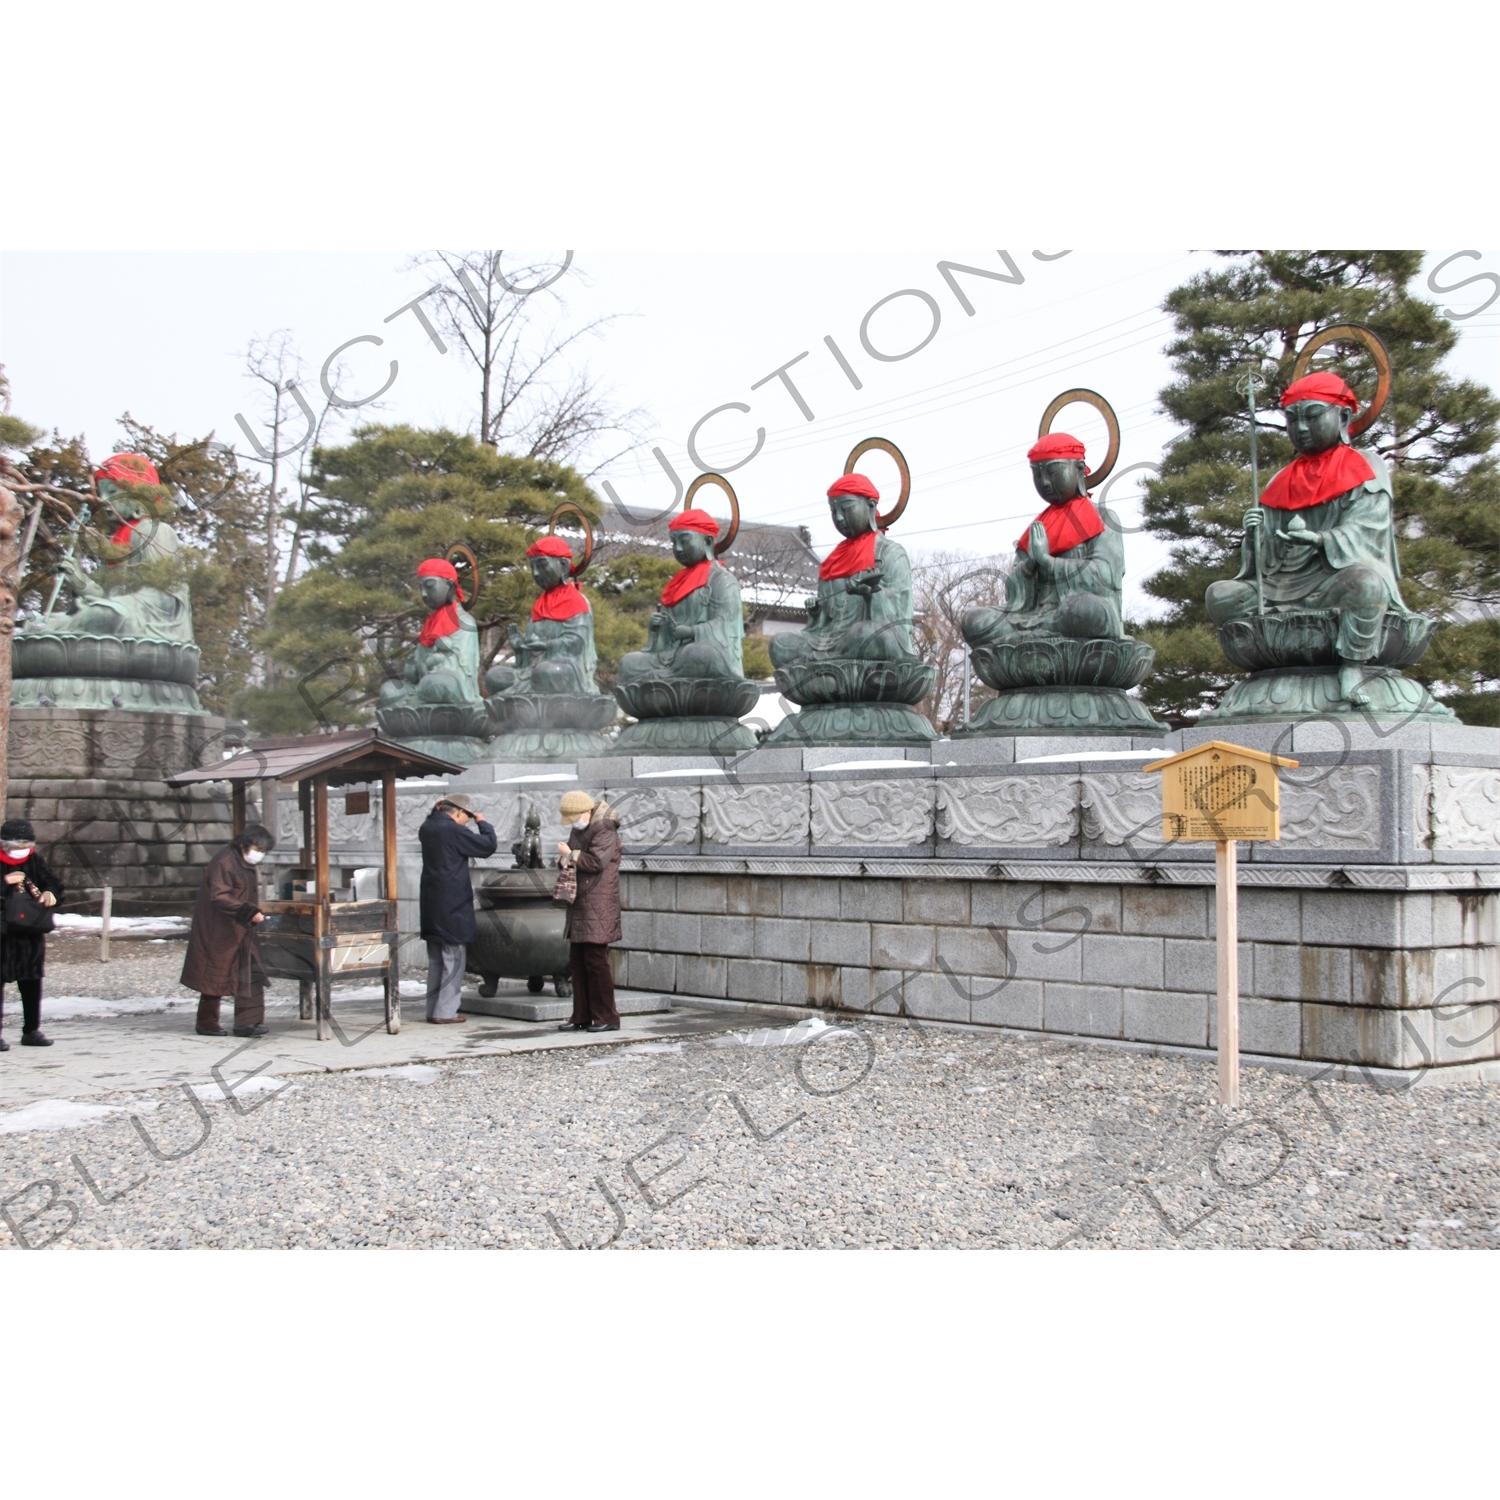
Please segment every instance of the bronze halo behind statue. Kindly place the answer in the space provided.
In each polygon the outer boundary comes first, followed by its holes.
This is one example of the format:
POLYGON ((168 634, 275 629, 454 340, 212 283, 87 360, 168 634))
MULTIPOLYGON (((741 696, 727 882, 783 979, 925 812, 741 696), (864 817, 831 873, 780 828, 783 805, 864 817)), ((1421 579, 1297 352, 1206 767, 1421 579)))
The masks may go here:
POLYGON ((1113 472, 1121 449, 1121 427, 1111 404, 1095 390, 1074 386, 1050 401, 1039 423, 1037 441, 1028 452, 1034 487, 1046 506, 1019 539, 1002 604, 967 609, 961 625, 977 676, 998 695, 981 706, 970 722, 954 730, 955 738, 1046 734, 1074 737, 1163 735, 1167 728, 1127 691, 1144 680, 1154 662, 1154 649, 1125 635, 1123 620, 1124 549, 1119 522, 1091 493, 1113 472), (1059 413, 1072 404, 1089 405, 1103 417, 1109 435, 1105 456, 1096 469, 1088 469, 1084 444, 1069 434, 1051 431, 1059 413))
POLYGON ((583 557, 570 565, 570 576, 575 580, 586 571, 592 561, 595 545, 594 534, 591 522, 585 512, 573 502, 563 502, 555 507, 549 519, 547 535, 555 535, 558 518, 565 514, 571 514, 576 517, 583 529, 585 538, 583 557))
POLYGON ((620 754, 737 754, 757 747, 756 734, 739 720, 759 704, 760 686, 745 679, 743 669, 743 611, 738 581, 718 560, 729 552, 739 532, 740 506, 734 487, 719 473, 699 474, 685 491, 682 512, 669 523, 673 552, 682 570, 670 580, 650 621, 645 648, 627 654, 621 661, 614 695, 623 709, 637 721, 622 730, 614 748, 620 754), (693 502, 704 487, 717 487, 727 497, 731 513, 727 528, 693 502))

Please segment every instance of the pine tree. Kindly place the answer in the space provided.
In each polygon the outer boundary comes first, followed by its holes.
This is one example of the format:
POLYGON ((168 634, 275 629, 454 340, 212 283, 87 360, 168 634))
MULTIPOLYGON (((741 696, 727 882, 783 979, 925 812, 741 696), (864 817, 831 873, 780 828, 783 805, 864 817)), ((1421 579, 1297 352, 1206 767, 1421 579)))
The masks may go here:
MULTIPOLYGON (((525 551, 560 502, 571 501, 597 523, 603 510, 578 472, 560 463, 500 453, 469 436, 442 429, 371 425, 355 430, 346 444, 314 451, 311 469, 315 501, 307 516, 309 570, 280 593, 263 644, 288 675, 274 687, 249 689, 239 701, 252 726, 265 733, 311 730, 320 719, 338 725, 368 721, 383 678, 402 669, 426 612, 416 588, 416 566, 459 542, 473 550, 481 572, 477 598, 466 598, 473 582, 462 573, 467 608, 479 627, 482 671, 507 648, 507 626, 525 627, 536 594, 525 551)), ((581 579, 593 608, 601 679, 605 684, 622 654, 645 644, 647 617, 675 564, 669 558, 623 557, 581 579)))
MULTIPOLYGON (((1448 375, 1441 367, 1459 333, 1434 305, 1407 292, 1423 261, 1421 251, 1224 252, 1231 263, 1202 273, 1169 294, 1163 307, 1174 316, 1178 337, 1166 348, 1179 377, 1161 392, 1162 407, 1186 429, 1166 450, 1160 477, 1148 484, 1144 516, 1152 533, 1171 544, 1171 562, 1143 585, 1169 609, 1136 630, 1157 648, 1157 664, 1141 695, 1151 707, 1180 725, 1213 704, 1239 675, 1222 655, 1203 603, 1208 583, 1238 572, 1242 517, 1250 503, 1249 424, 1238 383, 1253 368, 1266 384, 1257 396, 1260 485, 1294 455, 1280 428, 1278 405, 1298 352, 1316 330, 1337 323, 1363 323, 1380 336, 1392 358, 1392 392, 1382 416, 1358 442, 1379 452, 1392 468, 1403 595, 1408 607, 1442 620, 1427 657, 1407 671, 1469 723, 1500 723, 1500 469, 1496 462, 1500 402, 1487 387, 1448 375)), ((1366 402, 1376 389, 1373 361, 1359 344, 1337 343, 1320 350, 1311 368, 1337 370, 1366 402)))

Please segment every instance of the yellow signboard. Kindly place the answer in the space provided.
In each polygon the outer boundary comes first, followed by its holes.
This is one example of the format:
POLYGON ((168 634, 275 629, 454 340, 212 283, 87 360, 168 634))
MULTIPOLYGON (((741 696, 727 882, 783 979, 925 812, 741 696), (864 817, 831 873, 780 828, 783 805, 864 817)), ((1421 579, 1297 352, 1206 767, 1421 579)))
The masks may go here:
POLYGON ((1279 767, 1296 768, 1297 761, 1214 740, 1145 767, 1163 773, 1163 840, 1170 841, 1279 840, 1279 767))

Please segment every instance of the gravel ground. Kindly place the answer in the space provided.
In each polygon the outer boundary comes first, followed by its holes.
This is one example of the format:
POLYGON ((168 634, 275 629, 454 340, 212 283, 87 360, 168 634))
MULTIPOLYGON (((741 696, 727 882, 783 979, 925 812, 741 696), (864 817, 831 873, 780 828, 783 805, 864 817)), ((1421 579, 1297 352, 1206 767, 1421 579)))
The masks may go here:
POLYGON ((97 1099, 115 1110, 74 1129, 0 1134, 5 1244, 72 1246, 902 1247, 957 1246, 1497 1247, 1500 1239, 1500 1096, 1481 1085, 1395 1091, 1246 1069, 1241 1110, 1219 1110, 1212 1064, 895 1022, 817 1032, 795 1041, 747 1028, 731 1036, 472 1059, 381 1072, 301 1075, 286 1089, 196 1105, 174 1089, 97 1099))

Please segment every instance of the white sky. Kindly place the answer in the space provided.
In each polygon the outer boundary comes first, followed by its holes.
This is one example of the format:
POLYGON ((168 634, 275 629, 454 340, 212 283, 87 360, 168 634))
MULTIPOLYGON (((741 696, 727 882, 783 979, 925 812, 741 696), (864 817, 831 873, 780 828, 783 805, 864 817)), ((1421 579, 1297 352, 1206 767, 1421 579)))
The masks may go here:
MULTIPOLYGON (((698 445, 707 464, 734 464, 752 448, 757 427, 767 434, 760 454, 730 475, 747 518, 809 525, 820 551, 836 541, 823 495, 855 441, 878 434, 898 444, 914 470, 913 498, 894 534, 915 551, 1007 552, 1038 507, 1024 457, 1048 400, 1073 385, 1097 389, 1115 406, 1124 432, 1119 467, 1157 459, 1175 429, 1156 409, 1157 393, 1172 373, 1162 351, 1171 330, 1159 307, 1167 290, 1212 262, 1208 254, 1077 251, 1053 261, 1013 250, 1022 285, 958 277, 977 313, 967 316, 936 267, 939 259, 1004 270, 996 251, 945 244, 929 253, 575 252, 574 271, 561 281, 572 322, 616 312, 617 322, 580 352, 622 405, 648 413, 648 447, 602 470, 628 504, 656 509, 672 497, 649 448, 659 445, 685 481, 696 471, 685 447, 692 425, 714 407, 740 400, 752 411, 724 413, 705 426, 698 445), (907 288, 928 292, 941 312, 937 332, 920 351, 894 363, 873 360, 860 344, 861 319, 882 298, 907 288), (816 417, 807 422, 780 381, 751 386, 805 350, 790 374, 816 417), (857 393, 823 345, 831 335, 864 383, 857 393)), ((294 333, 316 392, 317 368, 340 343, 366 333, 387 341, 348 350, 352 393, 377 390, 395 358, 400 371, 382 406, 358 415, 471 429, 477 414, 477 379, 458 348, 440 356, 411 315, 382 321, 429 283, 400 253, 23 253, 0 256, 0 356, 11 377, 16 414, 69 434, 83 432, 96 458, 114 446, 120 412, 186 437, 213 433, 246 449, 233 418, 243 411, 258 431, 255 388, 242 372, 247 341, 285 327, 294 333)), ((932 312, 918 297, 892 301, 870 321, 870 342, 887 354, 913 347, 932 329, 932 312)), ((1451 368, 1495 385, 1497 309, 1465 321, 1451 368)), ((1140 613, 1150 606, 1138 585, 1165 557, 1160 542, 1127 534, 1127 606, 1140 613)), ((1088 407, 1074 406, 1055 425, 1083 438, 1096 465, 1104 447, 1104 423, 1088 407)), ((1139 520, 1137 476, 1125 476, 1109 494, 1127 527, 1139 520)), ((1460 314, 1480 305, 1492 287, 1483 282, 1438 300, 1460 314)), ((1500 255, 1451 264, 1439 284, 1500 268, 1500 255)), ((894 493, 895 467, 877 454, 862 464, 886 493, 894 493)))

